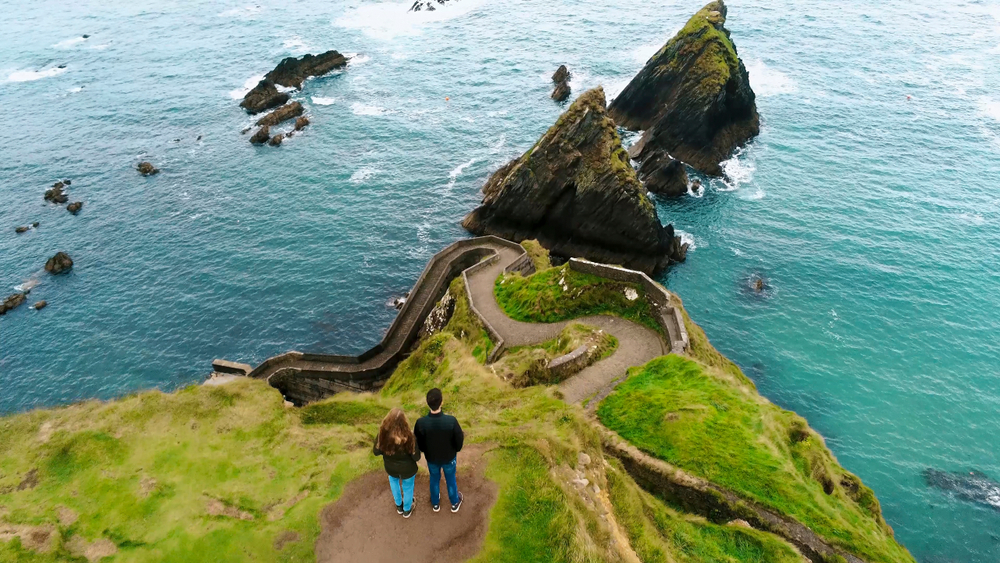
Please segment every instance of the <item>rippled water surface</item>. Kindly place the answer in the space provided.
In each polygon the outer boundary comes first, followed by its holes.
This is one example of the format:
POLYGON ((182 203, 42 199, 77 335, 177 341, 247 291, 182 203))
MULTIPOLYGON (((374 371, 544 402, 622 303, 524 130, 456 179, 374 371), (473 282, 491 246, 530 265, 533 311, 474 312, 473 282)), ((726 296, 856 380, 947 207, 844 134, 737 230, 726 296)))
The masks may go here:
MULTIPOLYGON (((548 2, 464 0, 433 13, 406 14, 407 2, 3 2, 0 23, 0 102, 10 116, 0 149, 0 294, 37 279, 31 298, 51 303, 43 312, 24 307, 0 319, 0 413, 152 388, 170 389, 202 380, 215 356, 253 363, 289 349, 356 352, 375 344, 395 313, 384 302, 409 288, 432 253, 464 235, 457 221, 478 202, 478 190, 490 172, 530 147, 561 111, 548 97, 551 71, 564 62, 574 71, 574 92, 601 84, 612 97, 696 8, 699 2, 548 2), (296 98, 305 105, 314 125, 279 148, 253 148, 240 133, 252 120, 236 106, 243 92, 282 57, 331 49, 358 54, 344 72, 308 81, 296 98), (42 203, 45 187, 70 177, 72 199, 86 202, 79 217, 42 203), (62 249, 77 262, 72 274, 54 279, 40 271, 46 259, 62 249), (143 179, 132 168, 141 159, 153 160, 163 173, 143 179), (34 221, 42 227, 18 237, 12 227, 34 221)), ((698 196, 658 202, 660 213, 695 242, 687 262, 663 276, 719 348, 742 366, 768 398, 809 418, 843 463, 874 488, 898 537, 922 562, 993 562, 1000 559, 1000 507, 958 499, 924 484, 923 470, 976 471, 1000 480, 1000 132, 1000 6, 986 2, 801 3, 731 1, 728 26, 750 71, 763 123, 761 136, 698 196), (749 289, 756 275, 768 282, 763 296, 749 289)))

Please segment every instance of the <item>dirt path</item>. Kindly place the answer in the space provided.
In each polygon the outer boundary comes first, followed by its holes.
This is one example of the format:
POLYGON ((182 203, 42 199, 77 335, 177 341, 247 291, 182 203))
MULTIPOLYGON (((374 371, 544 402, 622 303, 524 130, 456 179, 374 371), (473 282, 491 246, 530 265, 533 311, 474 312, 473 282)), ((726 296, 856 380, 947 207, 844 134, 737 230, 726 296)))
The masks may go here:
POLYGON ((457 563, 471 558, 481 550, 488 527, 489 512, 497 498, 497 485, 484 477, 485 463, 483 455, 490 447, 473 443, 459 454, 458 485, 465 498, 459 513, 451 513, 443 477, 441 512, 433 513, 429 503, 429 483, 425 463, 421 461, 421 470, 416 479, 413 515, 408 520, 397 514, 386 474, 382 471, 373 472, 348 484, 339 500, 323 509, 321 516, 321 533, 314 550, 319 563, 457 563))
POLYGON ((468 275, 470 298, 480 312, 502 337, 508 347, 538 344, 556 337, 570 322, 579 322, 602 329, 618 339, 619 347, 612 355, 588 367, 561 383, 559 387, 566 402, 577 403, 595 395, 606 394, 625 373, 629 367, 642 365, 659 356, 669 353, 658 333, 646 327, 624 319, 607 315, 591 316, 555 323, 529 323, 514 320, 507 316, 498 305, 493 292, 495 281, 505 267, 519 257, 520 253, 510 248, 500 248, 500 260, 491 266, 468 275))

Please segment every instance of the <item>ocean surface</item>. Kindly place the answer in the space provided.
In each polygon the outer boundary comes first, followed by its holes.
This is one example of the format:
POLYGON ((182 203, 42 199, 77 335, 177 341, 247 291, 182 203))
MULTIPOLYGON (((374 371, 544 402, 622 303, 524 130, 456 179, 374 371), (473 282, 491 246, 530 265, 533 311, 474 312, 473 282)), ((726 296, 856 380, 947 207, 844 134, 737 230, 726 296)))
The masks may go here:
MULTIPOLYGON (((50 307, 37 312, 25 306, 0 319, 0 413, 156 388, 170 390, 203 380, 216 357, 255 363, 285 350, 360 352, 377 342, 396 312, 385 303, 408 290, 433 252, 466 235, 457 223, 479 200, 479 189, 492 171, 530 147, 563 110, 549 99, 551 73, 563 62, 572 69, 574 93, 602 84, 611 98, 701 5, 698 1, 594 2, 459 0, 435 12, 410 14, 407 1, 33 2, 3 1, 0 23, 0 104, 11 117, 0 147, 0 297, 36 282, 29 301, 46 299, 50 307), (242 94, 283 57, 332 49, 355 55, 345 71, 308 81, 297 94, 314 123, 280 148, 252 147, 241 132, 253 120, 237 106, 242 94), (70 200, 86 202, 78 217, 42 201, 43 190, 63 177, 72 180, 70 200), (73 273, 55 278, 41 271, 46 259, 60 249, 74 257, 73 273), (150 160, 163 172, 146 179, 133 170, 139 160, 150 160), (35 221, 41 228, 16 236, 12 228, 35 221)), ((771 401, 806 416, 842 462, 874 488, 898 537, 921 562, 996 562, 1000 557, 1000 497, 974 503, 927 486, 922 475, 927 468, 1000 477, 1000 72, 1000 4, 988 2, 730 1, 728 27, 749 70, 762 120, 762 135, 726 165, 727 178, 709 181, 702 195, 656 201, 662 220, 674 223, 693 244, 688 260, 662 276, 721 351, 741 365, 771 401), (760 275, 767 281, 763 296, 749 286, 760 275)))

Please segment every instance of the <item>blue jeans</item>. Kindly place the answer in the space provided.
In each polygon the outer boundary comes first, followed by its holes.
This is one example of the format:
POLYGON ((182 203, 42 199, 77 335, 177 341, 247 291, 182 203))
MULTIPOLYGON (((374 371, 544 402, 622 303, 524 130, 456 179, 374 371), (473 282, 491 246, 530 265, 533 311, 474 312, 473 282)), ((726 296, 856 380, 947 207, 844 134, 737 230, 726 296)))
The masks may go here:
POLYGON ((433 505, 440 505, 440 483, 441 473, 443 470, 447 486, 447 490, 449 499, 453 505, 459 501, 459 497, 456 478, 457 458, 445 464, 437 464, 427 461, 428 470, 430 474, 430 500, 433 505))
POLYGON ((395 477, 389 476, 390 487, 396 504, 398 506, 402 505, 405 512, 411 510, 414 496, 415 475, 407 479, 400 479, 395 477))

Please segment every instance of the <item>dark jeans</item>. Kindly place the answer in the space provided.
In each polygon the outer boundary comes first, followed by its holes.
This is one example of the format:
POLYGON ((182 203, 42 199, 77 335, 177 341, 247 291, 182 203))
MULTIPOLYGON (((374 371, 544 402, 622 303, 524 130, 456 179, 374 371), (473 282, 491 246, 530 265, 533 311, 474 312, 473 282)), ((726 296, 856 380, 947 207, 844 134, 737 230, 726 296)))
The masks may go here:
POLYGON ((453 505, 459 501, 459 497, 456 478, 457 458, 445 464, 437 464, 427 461, 428 470, 430 474, 430 500, 433 505, 440 505, 440 484, 441 472, 443 471, 445 477, 449 499, 453 505))

